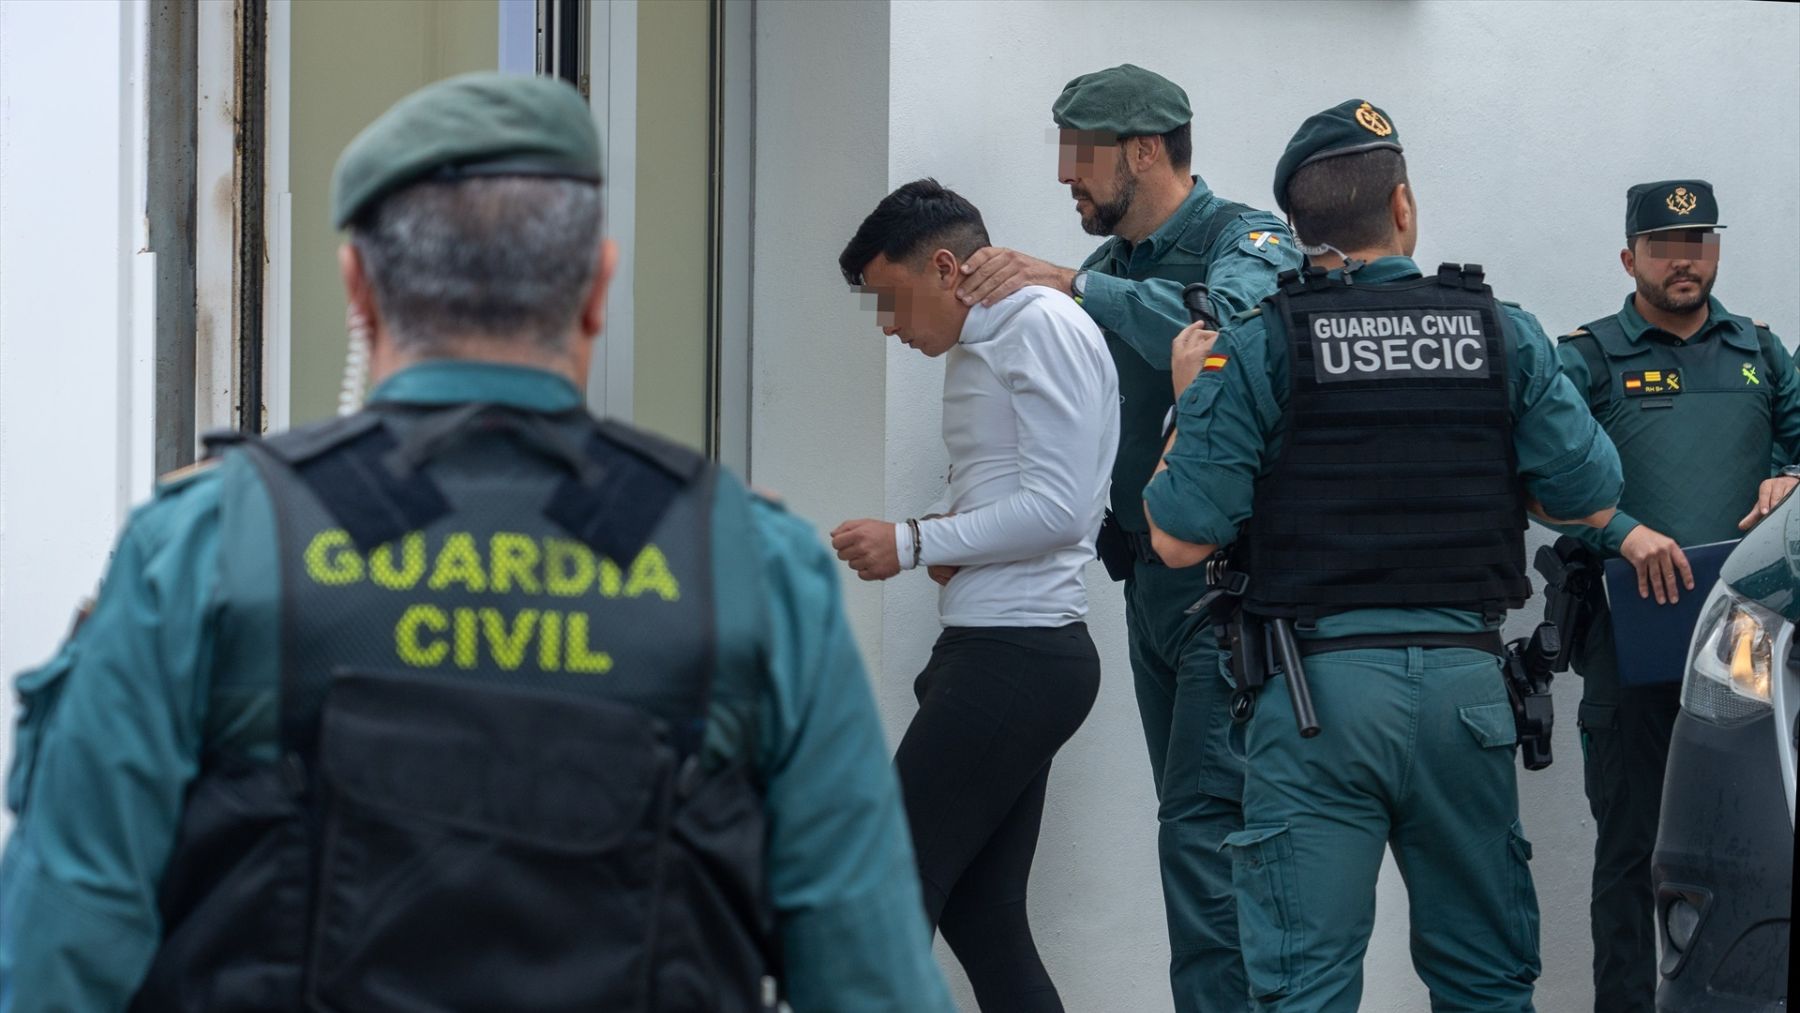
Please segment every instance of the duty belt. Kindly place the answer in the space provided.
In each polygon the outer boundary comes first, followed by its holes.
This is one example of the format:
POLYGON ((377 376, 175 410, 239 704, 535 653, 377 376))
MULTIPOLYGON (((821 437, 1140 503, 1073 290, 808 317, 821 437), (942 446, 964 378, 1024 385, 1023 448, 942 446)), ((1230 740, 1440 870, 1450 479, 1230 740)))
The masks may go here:
POLYGON ((1319 654, 1352 650, 1385 648, 1400 649, 1413 647, 1426 648, 1460 648, 1477 650, 1503 658, 1508 655, 1499 631, 1486 631, 1479 633, 1447 633, 1375 634, 1315 639, 1303 639, 1298 643, 1302 657, 1311 657, 1319 654))

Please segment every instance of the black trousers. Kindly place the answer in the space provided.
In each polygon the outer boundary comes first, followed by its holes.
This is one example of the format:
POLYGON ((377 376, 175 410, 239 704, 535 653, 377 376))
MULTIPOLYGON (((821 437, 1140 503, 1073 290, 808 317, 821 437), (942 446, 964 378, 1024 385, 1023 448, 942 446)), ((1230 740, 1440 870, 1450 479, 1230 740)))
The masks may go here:
POLYGON ((1659 823, 1664 776, 1675 721, 1679 711, 1679 685, 1620 686, 1609 621, 1590 629, 1587 649, 1577 668, 1585 678, 1578 719, 1585 771, 1585 788, 1597 829, 1590 912, 1594 950, 1595 1013, 1654 1013, 1658 970, 1652 857, 1659 823))
POLYGON ((1084 623, 1051 628, 974 627, 945 629, 914 686, 921 707, 897 749, 895 763, 910 824, 928 920, 940 930, 966 972, 982 1009, 991 1011, 1061 1011, 1063 1007, 1033 942, 1026 910, 1026 887, 1039 833, 1051 758, 1077 729, 1093 705, 1099 686, 1099 659, 1084 623))

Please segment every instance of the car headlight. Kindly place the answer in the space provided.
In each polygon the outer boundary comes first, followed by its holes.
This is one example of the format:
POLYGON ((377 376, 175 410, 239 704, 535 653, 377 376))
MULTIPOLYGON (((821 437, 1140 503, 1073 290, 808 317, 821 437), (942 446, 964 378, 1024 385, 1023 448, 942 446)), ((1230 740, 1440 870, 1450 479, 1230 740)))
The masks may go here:
POLYGON ((1770 712, 1771 683, 1774 673, 1775 640, 1785 620, 1759 604, 1734 594, 1723 582, 1717 583, 1703 608, 1693 639, 1688 671, 1683 683, 1682 707, 1696 717, 1724 726, 1743 724, 1770 712))

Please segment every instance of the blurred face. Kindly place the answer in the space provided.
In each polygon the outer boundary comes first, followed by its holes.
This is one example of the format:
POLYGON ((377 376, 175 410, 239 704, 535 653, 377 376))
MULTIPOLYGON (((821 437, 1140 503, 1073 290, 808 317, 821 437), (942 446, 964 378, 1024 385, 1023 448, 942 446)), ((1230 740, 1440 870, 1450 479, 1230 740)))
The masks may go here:
POLYGON ((1627 272, 1635 279, 1638 294, 1650 305, 1669 313, 1686 313, 1705 305, 1716 280, 1720 252, 1719 235, 1710 228, 1659 232, 1634 237, 1621 259, 1627 272))
POLYGON ((881 253, 864 268, 862 292, 874 299, 878 325, 884 333, 932 358, 942 355, 957 343, 968 309, 954 295, 960 276, 960 263, 949 251, 940 249, 914 263, 894 262, 881 253))
POLYGON ((1124 148, 1116 136, 1088 131, 1060 130, 1058 142, 1058 165, 1059 181, 1069 186, 1084 230, 1091 235, 1101 236, 1110 235, 1129 210, 1136 194, 1138 179, 1128 164, 1124 148))

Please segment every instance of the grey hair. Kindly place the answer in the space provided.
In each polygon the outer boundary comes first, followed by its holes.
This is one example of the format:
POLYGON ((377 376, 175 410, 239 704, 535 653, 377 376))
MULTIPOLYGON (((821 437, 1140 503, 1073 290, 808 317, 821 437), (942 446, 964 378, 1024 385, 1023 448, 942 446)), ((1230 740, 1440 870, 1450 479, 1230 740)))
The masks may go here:
POLYGON ((360 255, 383 320, 398 347, 426 357, 451 355, 468 340, 531 344, 546 352, 563 352, 597 267, 601 222, 600 188, 580 181, 511 175, 414 184, 381 200, 352 226, 351 240, 360 255))

